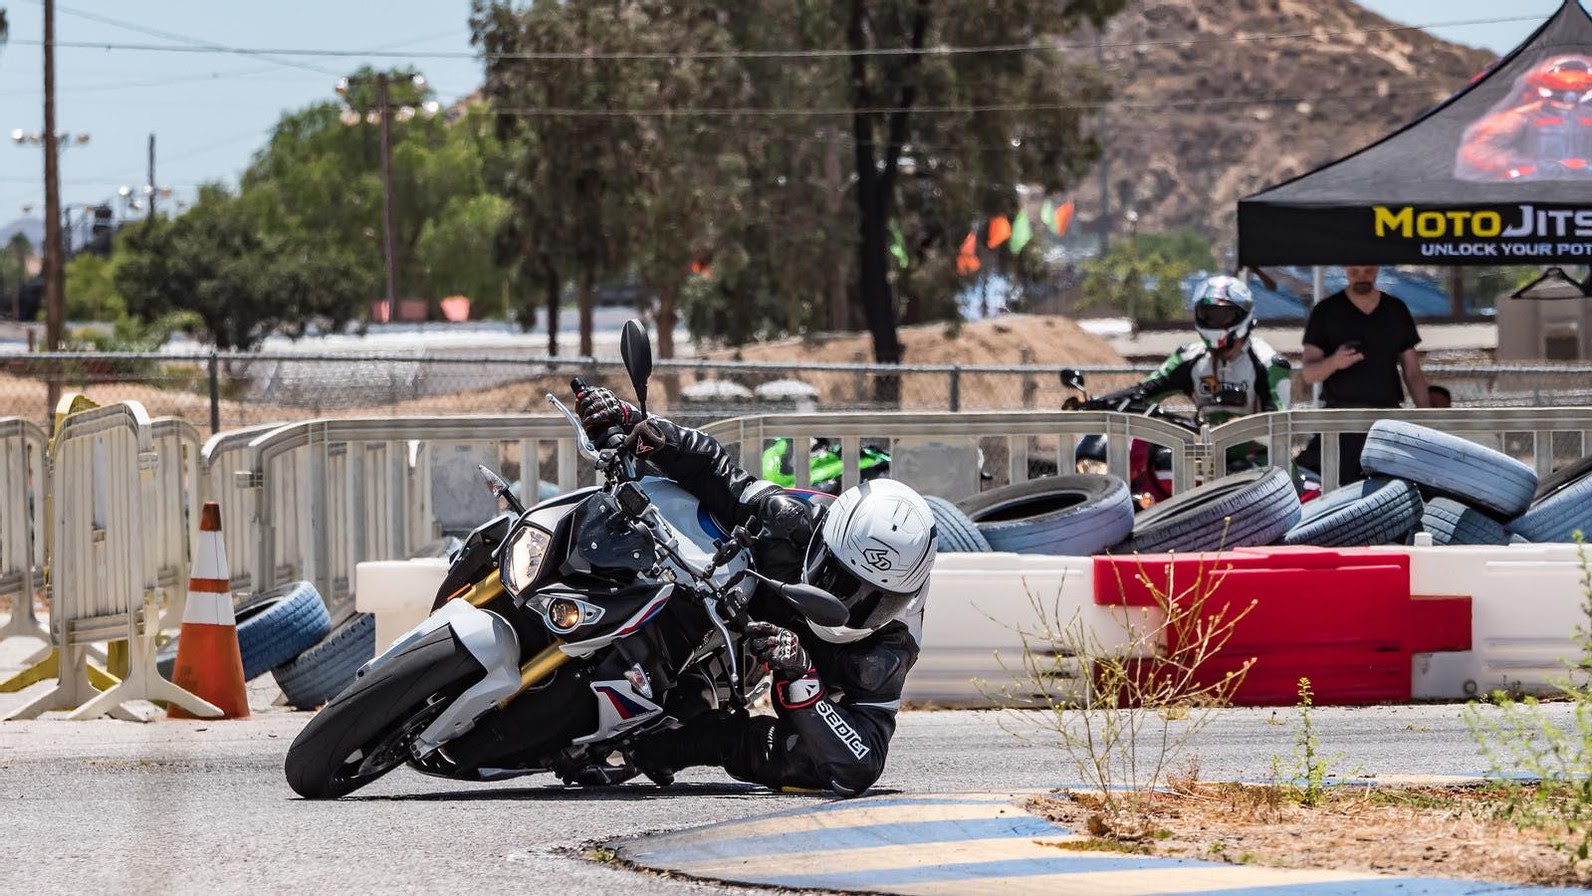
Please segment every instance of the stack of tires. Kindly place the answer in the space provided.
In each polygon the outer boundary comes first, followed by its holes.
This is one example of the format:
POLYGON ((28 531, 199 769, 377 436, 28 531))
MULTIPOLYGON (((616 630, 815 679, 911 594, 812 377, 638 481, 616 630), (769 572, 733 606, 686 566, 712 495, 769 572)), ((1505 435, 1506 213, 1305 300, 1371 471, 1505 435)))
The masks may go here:
MULTIPOLYGON (((249 598, 234 612, 245 680, 252 680, 270 671, 289 704, 302 710, 320 706, 353 681, 357 669, 375 655, 375 618, 361 612, 335 628, 319 593, 310 582, 292 582, 249 598)), ((178 645, 174 640, 157 652, 157 668, 161 675, 170 679, 178 645)))
POLYGON ((1300 518, 1300 504, 1286 471, 1265 469, 1222 478, 1135 515, 1133 502, 1125 481, 1111 475, 1073 474, 1043 478, 991 490, 955 503, 934 496, 928 499, 936 517, 941 552, 999 551, 1021 553, 1082 556, 1106 553, 1206 551, 1276 543, 1300 518))
POLYGON ((941 552, 993 551, 1081 556, 1105 553, 1209 551, 1272 544, 1344 547, 1410 543, 1416 532, 1427 532, 1437 545, 1499 545, 1522 541, 1567 542, 1578 532, 1592 532, 1592 457, 1565 469, 1539 484, 1532 468, 1510 456, 1459 437, 1401 421, 1384 420, 1370 429, 1360 461, 1369 478, 1334 490, 1301 506, 1287 472, 1276 468, 1229 475, 1136 514, 1126 484, 1108 475, 1062 475, 998 488, 954 503, 934 496, 928 499, 937 519, 941 552))

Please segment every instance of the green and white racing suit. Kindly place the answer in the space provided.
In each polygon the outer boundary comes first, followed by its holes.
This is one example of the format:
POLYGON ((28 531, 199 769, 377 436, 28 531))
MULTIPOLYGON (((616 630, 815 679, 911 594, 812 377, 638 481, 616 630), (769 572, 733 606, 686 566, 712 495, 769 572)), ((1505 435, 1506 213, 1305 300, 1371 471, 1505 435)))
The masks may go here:
POLYGON ((1186 395, 1194 402, 1202 419, 1214 425, 1255 413, 1288 409, 1291 397, 1291 363, 1260 338, 1250 335, 1244 351, 1225 361, 1216 358, 1202 341, 1192 342, 1176 350, 1150 378, 1139 385, 1147 399, 1159 401, 1176 394, 1186 395))

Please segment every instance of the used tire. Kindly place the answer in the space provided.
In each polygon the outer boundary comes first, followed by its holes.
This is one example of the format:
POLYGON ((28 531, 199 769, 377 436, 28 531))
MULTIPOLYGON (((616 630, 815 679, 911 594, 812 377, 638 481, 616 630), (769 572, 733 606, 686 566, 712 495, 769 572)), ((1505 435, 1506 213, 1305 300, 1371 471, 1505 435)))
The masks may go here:
POLYGON ((934 515, 938 537, 937 551, 941 553, 962 552, 989 552, 992 547, 977 527, 957 505, 946 499, 933 495, 924 497, 934 515))
MULTIPOLYGON (((301 581, 286 584, 258 595, 236 611, 237 636, 246 680, 251 680, 293 659, 325 637, 331 630, 331 620, 321 597, 310 582, 301 581)), ((169 680, 175 663, 178 642, 174 640, 157 652, 157 668, 161 675, 169 680)))
POLYGON ((1273 544, 1300 520, 1301 507, 1288 472, 1278 467, 1226 476, 1150 508, 1138 516, 1130 538, 1112 550, 1116 553, 1191 552, 1273 544))
POLYGON ((375 656, 375 622, 372 614, 359 613, 332 631, 327 637, 291 661, 272 670, 272 674, 290 705, 298 709, 312 709, 324 705, 355 680, 356 671, 375 656))
POLYGON ((1418 488, 1407 480, 1377 477, 1348 484, 1303 505, 1300 521, 1283 535, 1282 544, 1330 547, 1366 546, 1401 542, 1419 526, 1423 505, 1418 488))
POLYGON ((1380 420, 1371 428, 1361 455, 1361 466, 1368 473, 1410 480, 1435 493, 1457 498, 1472 506, 1485 509, 1505 518, 1519 516, 1531 503, 1538 484, 1535 470, 1518 460, 1460 437, 1397 420, 1380 420))
POLYGON ((1097 554, 1127 538, 1134 527, 1133 507, 1128 487, 1122 479, 1108 475, 1070 474, 1023 482, 985 492, 959 502, 959 506, 977 526, 993 550, 1023 553, 1081 556, 1097 554))
POLYGON ((1506 525, 1508 530, 1532 542, 1573 542, 1576 531, 1592 536, 1592 474, 1592 456, 1557 472, 1542 482, 1531 506, 1521 515, 1506 525))
POLYGON ((1421 522, 1421 530, 1431 534, 1434 545, 1505 545, 1510 543, 1511 537, 1502 524, 1485 513, 1450 498, 1436 498, 1426 503, 1421 522))

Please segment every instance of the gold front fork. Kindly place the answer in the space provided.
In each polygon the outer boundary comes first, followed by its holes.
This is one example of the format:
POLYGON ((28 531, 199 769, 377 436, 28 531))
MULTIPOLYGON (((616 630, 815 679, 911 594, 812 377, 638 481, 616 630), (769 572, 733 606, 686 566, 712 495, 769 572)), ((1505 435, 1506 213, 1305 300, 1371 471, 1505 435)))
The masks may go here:
POLYGON ((560 667, 572 658, 561 650, 564 641, 556 638, 548 646, 527 661, 521 668, 521 678, 519 686, 516 691, 497 703, 500 709, 506 706, 526 690, 542 682, 560 667))
MULTIPOLYGON (((552 642, 522 665, 520 683, 517 690, 497 703, 500 709, 506 706, 526 690, 542 682, 572 657, 560 650, 564 642, 555 637, 552 642)), ((505 593, 499 572, 495 570, 461 594, 456 595, 456 599, 462 599, 477 607, 483 607, 505 593)))

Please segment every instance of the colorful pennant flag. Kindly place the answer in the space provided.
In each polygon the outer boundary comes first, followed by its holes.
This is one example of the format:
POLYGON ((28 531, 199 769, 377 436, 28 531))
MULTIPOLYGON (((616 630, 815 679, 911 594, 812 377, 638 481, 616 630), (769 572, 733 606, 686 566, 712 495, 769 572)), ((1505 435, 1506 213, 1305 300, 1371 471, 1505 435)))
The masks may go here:
POLYGON ((897 221, 891 221, 890 227, 891 231, 891 240, 888 250, 901 269, 906 269, 909 265, 909 258, 905 246, 904 237, 897 221))
POLYGON ((1008 247, 1012 254, 1020 254, 1023 248, 1031 241, 1033 234, 1026 207, 1017 214, 1012 226, 1008 247))
POLYGON ((986 244, 988 248, 995 249, 1012 237, 1012 227, 1010 221, 1003 215, 998 215, 990 219, 986 244))
POLYGON ((962 244, 957 259, 957 271, 959 275, 967 276, 977 272, 981 266, 976 254, 977 248, 976 232, 970 230, 962 244))
POLYGON ((1069 199, 1055 210, 1054 217, 1055 232, 1058 237, 1065 236, 1075 213, 1075 204, 1074 200, 1069 199))

